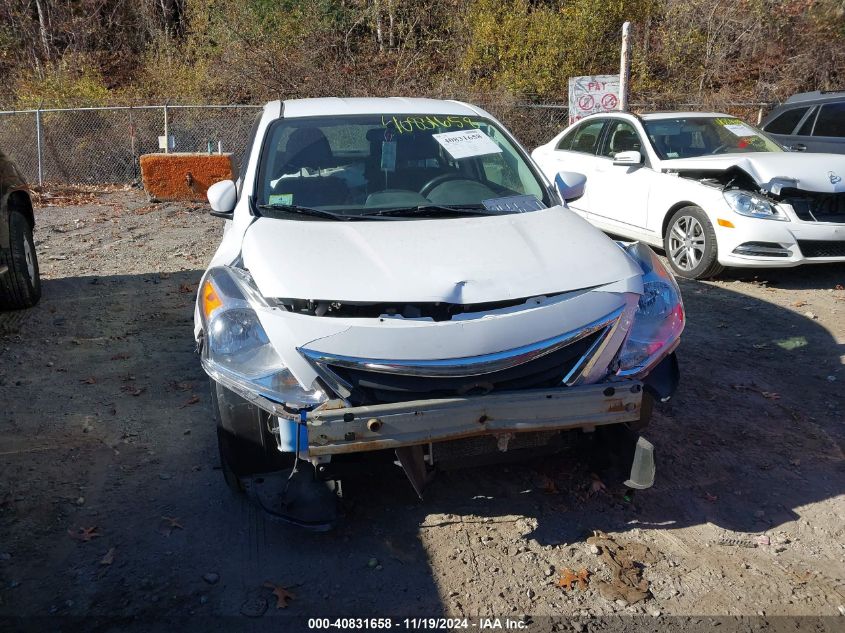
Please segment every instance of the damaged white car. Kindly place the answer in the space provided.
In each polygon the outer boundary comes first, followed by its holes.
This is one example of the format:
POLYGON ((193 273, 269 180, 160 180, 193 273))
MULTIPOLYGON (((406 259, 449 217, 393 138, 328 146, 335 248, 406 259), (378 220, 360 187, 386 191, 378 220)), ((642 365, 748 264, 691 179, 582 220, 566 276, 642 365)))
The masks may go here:
POLYGON ((224 181, 208 189, 213 214, 227 219, 223 240, 201 282, 196 307, 195 333, 204 369, 211 379, 223 471, 231 487, 251 493, 268 512, 303 526, 330 526, 341 464, 362 453, 394 454, 419 494, 436 466, 457 462, 465 465, 483 458, 534 457, 559 449, 566 431, 599 434, 625 430, 630 488, 648 488, 654 477, 652 446, 634 432, 647 425, 653 400, 671 396, 679 379, 675 353, 684 325, 683 303, 673 276, 644 244, 616 244, 565 207, 583 191, 583 175, 562 172, 553 188, 506 129, 484 110, 460 102, 419 99, 339 99, 329 98, 268 103, 256 121, 238 182, 224 181), (255 477, 273 470, 281 475, 255 477))
POLYGON ((550 178, 560 170, 575 170, 588 176, 584 196, 570 206, 606 232, 664 248, 673 270, 683 277, 704 278, 718 274, 725 267, 787 267, 807 263, 845 262, 845 156, 838 154, 810 154, 789 152, 757 129, 727 114, 670 112, 638 115, 616 112, 586 117, 532 152, 532 156, 550 178))

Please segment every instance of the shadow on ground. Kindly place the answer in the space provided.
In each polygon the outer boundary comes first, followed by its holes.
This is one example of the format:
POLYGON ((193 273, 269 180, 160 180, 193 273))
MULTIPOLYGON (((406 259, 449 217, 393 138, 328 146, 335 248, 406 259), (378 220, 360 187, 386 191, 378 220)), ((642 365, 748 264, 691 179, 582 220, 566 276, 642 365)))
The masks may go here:
MULTIPOLYGON (((573 452, 532 463, 442 473, 419 502, 398 467, 366 464, 347 487, 348 518, 334 534, 312 535, 270 521, 251 504, 230 495, 219 471, 207 384, 192 347, 192 304, 200 270, 181 273, 45 280, 43 301, 18 326, 18 332, 1 337, 3 412, 0 428, 0 548, 11 556, 0 564, 0 615, 98 615, 107 618, 206 615, 306 614, 432 616, 444 614, 450 559, 457 564, 467 544, 427 538, 426 532, 447 524, 533 520, 525 536, 543 545, 578 542, 593 530, 616 531, 639 527, 680 527, 710 522, 730 530, 755 533, 794 519, 804 506, 845 493, 841 394, 826 377, 839 369, 845 350, 823 326, 792 311, 710 284, 683 282, 689 324, 679 353, 683 381, 675 400, 660 406, 647 436, 657 446, 658 478, 655 487, 625 502, 618 484, 594 495, 585 456, 573 452), (267 583, 284 586, 297 596, 286 611, 278 610, 267 583), (71 536, 93 526, 97 536, 87 542, 71 536)), ((782 283, 822 283, 819 276, 778 276, 782 283)))

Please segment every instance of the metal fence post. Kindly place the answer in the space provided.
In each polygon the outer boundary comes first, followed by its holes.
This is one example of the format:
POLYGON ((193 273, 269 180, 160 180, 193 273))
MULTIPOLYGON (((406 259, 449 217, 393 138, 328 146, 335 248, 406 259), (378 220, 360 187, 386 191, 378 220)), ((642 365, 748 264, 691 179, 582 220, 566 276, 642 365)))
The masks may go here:
POLYGON ((133 111, 130 105, 128 114, 129 118, 130 149, 133 182, 137 180, 137 172, 136 149, 135 145, 136 139, 136 135, 134 126, 133 111))
POLYGON ((36 111, 36 141, 37 157, 38 179, 38 184, 40 188, 43 184, 43 165, 42 152, 41 129, 41 105, 40 102, 36 111))
POLYGON ((169 135, 168 112, 168 106, 166 102, 163 107, 164 119, 164 132, 165 144, 164 152, 165 154, 169 153, 169 135))

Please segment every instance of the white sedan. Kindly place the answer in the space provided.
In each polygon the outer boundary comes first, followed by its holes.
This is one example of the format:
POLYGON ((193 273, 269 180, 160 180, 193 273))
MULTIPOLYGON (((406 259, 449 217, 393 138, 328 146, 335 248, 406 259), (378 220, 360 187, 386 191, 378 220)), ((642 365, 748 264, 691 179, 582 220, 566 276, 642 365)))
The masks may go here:
POLYGON ((582 195, 583 175, 560 173, 554 190, 505 128, 481 108, 451 101, 391 98, 383 99, 307 99, 268 103, 258 118, 238 182, 222 181, 208 189, 212 211, 227 221, 224 237, 201 282, 195 313, 195 334, 204 369, 210 375, 223 473, 230 487, 253 494, 272 514, 303 526, 321 528, 334 523, 334 492, 323 484, 334 481, 355 454, 392 450, 419 494, 434 465, 513 456, 555 451, 565 432, 585 428, 601 437, 619 436, 626 460, 634 456, 628 487, 646 488, 653 480, 652 446, 633 432, 646 425, 653 400, 672 396, 679 370, 674 355, 684 324, 684 309, 675 279, 646 245, 615 243, 565 207, 564 201, 582 195))
POLYGON ((674 271, 683 277, 704 278, 718 274, 725 267, 787 267, 806 263, 845 262, 845 156, 832 154, 805 154, 788 152, 757 129, 727 114, 678 112, 637 115, 615 111, 583 118, 531 153, 550 180, 560 171, 580 172, 588 176, 584 196, 569 206, 605 232, 663 247, 674 271))

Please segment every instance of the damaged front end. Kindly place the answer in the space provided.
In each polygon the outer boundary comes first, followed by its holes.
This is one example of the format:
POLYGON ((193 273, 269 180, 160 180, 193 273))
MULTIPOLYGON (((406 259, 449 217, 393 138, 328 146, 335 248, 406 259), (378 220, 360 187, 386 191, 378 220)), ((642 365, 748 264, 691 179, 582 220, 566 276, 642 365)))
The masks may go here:
MULTIPOLYGON (((409 303, 364 303, 264 298, 246 270, 234 267, 211 268, 203 279, 198 298, 202 365, 212 379, 266 414, 265 423, 280 452, 294 456, 290 479, 279 480, 285 494, 304 494, 301 479, 322 480, 336 477, 333 461, 347 455, 392 450, 420 496, 435 464, 474 463, 478 458, 514 454, 537 456, 547 448, 559 448, 563 432, 617 425, 638 429, 647 424, 653 399, 667 399, 677 386, 678 373, 674 353, 684 326, 684 311, 677 283, 650 249, 638 242, 622 246, 638 272, 628 278, 598 286, 500 302, 479 304, 409 303)), ((651 444, 637 442, 628 487, 650 487, 654 472, 651 444)), ((280 495, 280 506, 291 508, 297 503, 280 495)))

